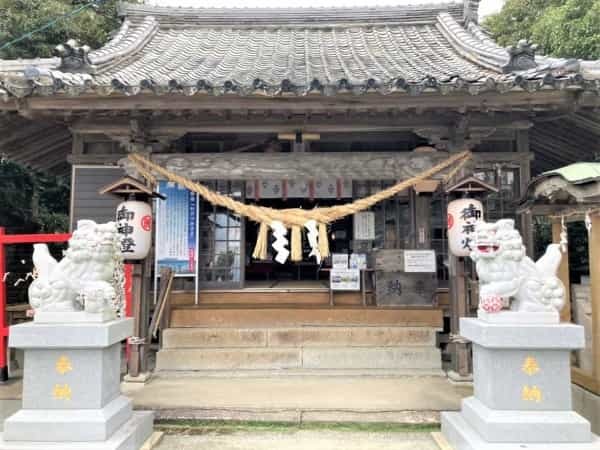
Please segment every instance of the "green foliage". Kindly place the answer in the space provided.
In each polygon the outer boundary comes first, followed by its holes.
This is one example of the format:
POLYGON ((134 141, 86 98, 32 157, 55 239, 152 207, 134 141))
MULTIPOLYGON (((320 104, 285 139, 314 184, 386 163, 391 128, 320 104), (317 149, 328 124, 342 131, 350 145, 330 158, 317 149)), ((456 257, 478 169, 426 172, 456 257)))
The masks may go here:
POLYGON ((70 183, 68 177, 60 177, 44 174, 27 169, 13 162, 4 161, 0 163, 0 225, 20 232, 68 232, 68 219, 70 183))
POLYGON ((600 59, 600 0, 508 0, 500 13, 488 17, 484 22, 484 26, 499 44, 505 46, 514 45, 521 39, 526 39, 541 46, 543 53, 558 57, 571 57, 585 59, 600 59))
MULTIPOLYGON (((98 48, 109 39, 110 34, 119 27, 119 20, 117 16, 117 10, 118 0, 106 0, 97 7, 89 7, 76 16, 58 22, 51 27, 5 49, 0 52, 0 58, 10 59, 17 58, 50 57, 56 45, 64 43, 69 39, 74 38, 81 44, 88 45, 93 48, 98 48)), ((0 46, 9 41, 45 25, 52 20, 68 13, 90 1, 74 0, 0 0, 0 46)))

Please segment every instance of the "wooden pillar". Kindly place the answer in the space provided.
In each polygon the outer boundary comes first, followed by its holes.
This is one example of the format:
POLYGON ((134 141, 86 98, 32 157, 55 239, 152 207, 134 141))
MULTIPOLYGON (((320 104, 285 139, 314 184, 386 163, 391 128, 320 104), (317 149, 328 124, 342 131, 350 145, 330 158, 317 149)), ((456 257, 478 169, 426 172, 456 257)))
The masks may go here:
POLYGON ((144 275, 144 263, 135 263, 133 265, 132 288, 132 306, 134 322, 134 335, 130 347, 131 348, 128 369, 128 374, 132 377, 138 377, 141 371, 140 362, 140 346, 138 340, 141 321, 141 300, 143 296, 143 291, 142 282, 144 275))
MULTIPOLYGON (((562 256, 561 263, 558 270, 558 276, 564 285, 565 287, 565 305, 561 313, 561 322, 571 322, 571 313, 570 290, 569 261, 568 247, 566 251, 562 256)), ((553 219, 552 224, 552 243, 560 243, 562 228, 560 219, 553 219)))
POLYGON ((593 357, 593 377, 597 384, 600 385, 600 214, 596 213, 591 216, 591 220, 592 228, 589 237, 588 243, 589 247, 590 275, 590 287, 592 310, 592 335, 593 357))
POLYGON ((415 236, 415 244, 414 248, 419 249, 431 249, 431 195, 427 194, 418 194, 416 193, 412 198, 414 205, 413 212, 414 210, 415 236))
MULTIPOLYGON (((464 271, 464 261, 459 257, 449 254, 450 301, 451 303, 451 313, 450 328, 451 334, 458 336, 460 333, 460 318, 468 316, 469 309, 468 307, 466 287, 466 277, 464 271)), ((470 375, 470 357, 468 344, 464 343, 456 342, 452 344, 453 346, 452 359, 453 370, 462 377, 466 377, 470 375)))
MULTIPOLYGON (((531 213, 528 211, 520 214, 520 227, 522 231, 523 240, 528 256, 533 257, 534 255, 534 247, 533 222, 531 213)), ((519 196, 522 197, 527 190, 528 185, 531 178, 531 166, 529 157, 522 159, 519 172, 519 196)), ((529 136, 529 130, 516 130, 516 151, 525 154, 529 156, 530 151, 529 136)))

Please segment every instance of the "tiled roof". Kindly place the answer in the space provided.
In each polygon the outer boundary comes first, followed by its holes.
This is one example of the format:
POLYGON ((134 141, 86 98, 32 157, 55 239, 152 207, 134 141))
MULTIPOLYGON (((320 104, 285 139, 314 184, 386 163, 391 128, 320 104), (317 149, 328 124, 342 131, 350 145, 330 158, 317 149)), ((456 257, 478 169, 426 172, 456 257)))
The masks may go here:
POLYGON ((531 46, 523 44, 509 51, 498 46, 471 19, 478 0, 467 0, 456 3, 376 8, 225 9, 174 8, 127 4, 123 8, 124 21, 122 27, 112 40, 99 50, 92 51, 71 41, 61 49, 62 59, 47 60, 43 63, 0 61, 0 99, 14 96, 93 93, 106 95, 117 92, 133 95, 143 92, 165 93, 175 91, 187 95, 198 93, 252 95, 293 95, 380 92, 407 92, 411 94, 434 92, 445 94, 458 91, 473 94, 492 90, 497 91, 577 88, 598 90, 598 82, 590 77, 586 81, 585 66, 598 72, 598 65, 576 61, 535 59, 531 46))

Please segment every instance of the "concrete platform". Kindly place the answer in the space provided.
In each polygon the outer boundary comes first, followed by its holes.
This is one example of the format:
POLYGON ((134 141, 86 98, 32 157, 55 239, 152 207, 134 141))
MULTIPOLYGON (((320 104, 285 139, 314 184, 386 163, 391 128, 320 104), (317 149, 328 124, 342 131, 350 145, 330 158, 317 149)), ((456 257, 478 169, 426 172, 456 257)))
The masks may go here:
POLYGON ((138 450, 152 433, 152 421, 153 417, 151 412, 134 412, 132 418, 127 422, 107 440, 102 442, 32 442, 14 441, 8 442, 4 441, 0 433, 0 450, 138 450))
POLYGON ((340 422, 439 423, 439 412, 446 410, 458 410, 463 397, 471 394, 471 388, 453 385, 445 377, 307 377, 218 378, 190 377, 166 378, 156 377, 145 385, 123 384, 122 389, 124 394, 132 398, 136 409, 155 410, 157 418, 185 418, 231 420, 255 420, 301 422, 307 421, 340 422))
POLYGON ((166 435, 155 450, 240 450, 244 449, 261 450, 330 450, 334 449, 355 450, 440 450, 429 433, 381 432, 364 432, 330 431, 324 430, 314 431, 302 430, 293 432, 238 432, 224 435, 216 433, 190 436, 180 435, 166 435))

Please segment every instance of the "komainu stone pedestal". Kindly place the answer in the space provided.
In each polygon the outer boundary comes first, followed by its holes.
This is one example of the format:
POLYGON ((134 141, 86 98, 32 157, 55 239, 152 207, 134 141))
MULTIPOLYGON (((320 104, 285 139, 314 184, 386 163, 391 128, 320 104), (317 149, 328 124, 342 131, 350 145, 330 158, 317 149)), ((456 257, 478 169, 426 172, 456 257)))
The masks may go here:
POLYGON ((38 321, 11 327, 10 346, 24 349, 25 357, 23 388, 23 408, 5 421, 4 431, 0 436, 0 450, 58 449, 63 450, 138 450, 152 433, 153 417, 151 412, 133 412, 131 401, 120 393, 121 342, 133 333, 133 319, 120 319, 106 322, 43 323, 38 321))
POLYGON ((482 319, 462 318, 460 324, 461 336, 473 342, 474 396, 464 400, 461 412, 447 412, 442 414, 442 433, 455 450, 520 450, 524 449, 549 450, 600 450, 600 440, 591 433, 590 423, 572 410, 570 366, 570 351, 584 346, 584 327, 568 324, 560 324, 541 314, 537 323, 521 323, 511 320, 510 313, 504 317, 501 312, 497 318, 482 319))

